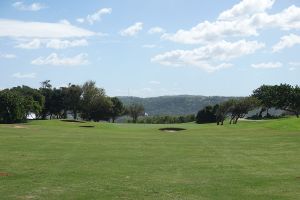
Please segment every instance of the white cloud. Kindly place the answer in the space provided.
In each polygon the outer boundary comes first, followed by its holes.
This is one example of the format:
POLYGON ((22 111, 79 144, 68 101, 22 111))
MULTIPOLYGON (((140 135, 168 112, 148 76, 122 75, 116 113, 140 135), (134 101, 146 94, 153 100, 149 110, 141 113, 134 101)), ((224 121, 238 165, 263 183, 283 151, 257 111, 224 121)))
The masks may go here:
POLYGON ((29 49, 36 49, 40 48, 42 43, 40 39, 34 39, 30 41, 25 43, 21 43, 17 45, 16 44, 16 48, 29 49))
POLYGON ((46 6, 42 4, 38 3, 34 3, 27 5, 22 2, 16 2, 12 4, 13 7, 19 10, 28 11, 38 11, 42 9, 46 8, 46 6))
POLYGON ((90 15, 89 15, 85 18, 77 18, 76 21, 80 23, 88 22, 91 25, 93 25, 96 21, 100 21, 104 15, 111 14, 112 12, 112 8, 104 8, 100 9, 96 12, 90 15))
POLYGON ((28 42, 22 43, 21 43, 15 46, 18 48, 29 49, 38 49, 44 46, 44 47, 48 48, 57 49, 63 49, 67 48, 83 46, 87 46, 88 44, 87 40, 83 39, 77 40, 69 40, 51 39, 34 39, 28 42))
POLYGON ((197 25, 189 30, 178 30, 175 34, 171 34, 167 33, 163 34, 161 38, 163 39, 170 40, 174 42, 186 44, 195 44, 206 43, 212 41, 219 40, 226 37, 231 36, 251 36, 258 35, 255 27, 251 26, 250 22, 242 20, 237 20, 233 21, 219 21, 213 22, 205 21, 197 25))
POLYGON ((16 55, 12 54, 1 54, 0 52, 0 58, 11 59, 12 59, 16 58, 16 55))
POLYGON ((254 68, 259 69, 273 69, 282 67, 282 63, 278 62, 272 63, 274 62, 270 62, 266 63, 262 63, 254 64, 250 65, 254 68))
POLYGON ((277 52, 283 49, 293 47, 295 45, 300 44, 300 36, 294 34, 291 34, 281 37, 279 42, 273 46, 273 52, 277 52))
POLYGON ((153 48, 158 47, 154 44, 146 44, 141 47, 145 48, 153 48))
POLYGON ((148 32, 150 34, 160 34, 165 33, 165 30, 163 28, 159 27, 153 27, 149 29, 148 32))
POLYGON ((256 13, 264 12, 268 9, 272 8, 272 7, 275 2, 275 0, 244 0, 239 3, 233 6, 232 8, 221 13, 218 18, 220 20, 231 20, 239 18, 248 17, 256 13))
POLYGON ((102 20, 101 19, 102 16, 107 14, 111 14, 112 10, 111 8, 103 8, 99 10, 95 13, 91 15, 88 15, 86 19, 90 24, 92 24, 96 21, 102 20))
POLYGON ((46 65, 65 66, 69 66, 84 65, 89 63, 87 59, 87 54, 82 53, 77 55, 73 57, 61 57, 55 53, 53 53, 46 57, 41 57, 34 59, 31 63, 31 64, 36 65, 46 65))
POLYGON ((80 23, 84 23, 85 21, 85 19, 83 18, 77 18, 76 21, 80 23))
POLYGON ((167 52, 156 56, 151 59, 152 62, 155 62, 163 65, 179 67, 182 66, 192 66, 200 68, 208 72, 212 72, 220 69, 225 68, 232 66, 232 64, 226 62, 238 57, 254 53, 256 51, 264 47, 265 45, 256 41, 249 41, 242 40, 232 43, 223 41, 211 44, 198 48, 191 50, 176 50, 167 52))
POLYGON ((37 22, 27 22, 15 20, 5 19, 0 19, 0 37, 20 37, 27 38, 25 37, 36 38, 56 38, 79 37, 87 37, 97 35, 94 32, 68 24, 64 23, 59 23, 37 22))
POLYGON ((13 73, 12 77, 17 78, 24 79, 22 78, 27 78, 31 79, 36 78, 36 73, 21 73, 19 72, 14 74, 13 73))
POLYGON ((286 31, 294 29, 299 30, 300 28, 300 8, 293 5, 278 13, 269 15, 266 10, 271 8, 275 1, 276 0, 244 0, 232 7, 232 8, 221 13, 216 21, 211 22, 207 21, 202 22, 188 30, 179 29, 175 34, 166 33, 160 38, 179 43, 188 44, 196 44, 207 43, 212 41, 221 40, 227 37, 234 37, 259 36, 259 30, 269 28, 278 28, 286 31))
POLYGON ((143 28, 143 23, 139 22, 135 23, 134 25, 130 26, 127 28, 120 31, 120 34, 123 36, 134 36, 138 34, 143 28))
POLYGON ((49 40, 46 44, 47 49, 48 48, 59 49, 63 49, 72 47, 87 46, 88 44, 87 40, 84 39, 76 40, 71 41, 67 40, 51 39, 53 40, 49 40))

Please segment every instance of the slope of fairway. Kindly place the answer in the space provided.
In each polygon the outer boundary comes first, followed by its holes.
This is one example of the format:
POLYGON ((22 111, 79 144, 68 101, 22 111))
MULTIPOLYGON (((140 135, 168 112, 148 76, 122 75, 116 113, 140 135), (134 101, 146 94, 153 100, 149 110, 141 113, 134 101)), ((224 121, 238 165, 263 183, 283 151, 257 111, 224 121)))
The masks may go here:
POLYGON ((114 199, 223 199, 249 200, 282 199, 300 199, 300 119, 292 118, 268 121, 243 121, 236 125, 217 126, 213 124, 205 125, 187 124, 169 125, 148 125, 93 123, 76 123, 53 120, 49 121, 33 121, 27 124, 9 125, 0 125, 0 199, 114 199), (187 130, 174 133, 160 131, 157 129, 170 126, 179 127, 187 130), (94 127, 79 127, 81 126, 96 126, 94 127))

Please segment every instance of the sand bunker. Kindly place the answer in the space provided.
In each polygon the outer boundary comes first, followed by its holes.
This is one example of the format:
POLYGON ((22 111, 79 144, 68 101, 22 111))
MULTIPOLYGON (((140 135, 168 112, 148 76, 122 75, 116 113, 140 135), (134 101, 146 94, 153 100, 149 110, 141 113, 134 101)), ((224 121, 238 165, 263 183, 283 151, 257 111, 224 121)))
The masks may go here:
POLYGON ((177 128, 170 127, 166 128, 160 128, 159 130, 161 131, 174 133, 175 132, 186 130, 187 129, 181 128, 177 128))
POLYGON ((13 125, 13 128, 22 129, 28 128, 27 127, 19 125, 15 125, 14 127, 13 125))

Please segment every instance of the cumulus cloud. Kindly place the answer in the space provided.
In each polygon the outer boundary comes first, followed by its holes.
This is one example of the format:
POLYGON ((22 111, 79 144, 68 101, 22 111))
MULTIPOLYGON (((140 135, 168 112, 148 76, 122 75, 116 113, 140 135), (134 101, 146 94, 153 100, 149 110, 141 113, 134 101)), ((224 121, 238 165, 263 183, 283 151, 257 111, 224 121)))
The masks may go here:
POLYGON ((19 10, 26 11, 38 11, 42 9, 46 8, 46 6, 40 3, 34 3, 27 5, 22 2, 16 2, 12 4, 13 7, 19 10))
POLYGON ((69 40, 51 39, 34 39, 27 42, 23 42, 17 45, 16 44, 16 48, 29 49, 38 49, 42 47, 50 48, 55 49, 64 49, 74 47, 87 46, 88 44, 87 40, 86 39, 74 40, 69 40))
POLYGON ((150 34, 160 34, 165 33, 165 30, 163 28, 159 27, 153 27, 149 29, 148 32, 150 34))
POLYGON ((36 78, 36 73, 21 73, 19 72, 14 74, 13 73, 12 77, 17 78, 23 79, 26 78, 30 79, 35 78, 36 78))
POLYGON ((84 18, 79 18, 76 20, 80 23, 82 23, 86 21, 90 24, 93 25, 96 21, 100 21, 104 15, 111 14, 112 10, 111 8, 104 8, 100 9, 96 12, 92 14, 87 16, 84 20, 84 18))
POLYGON ((235 58, 254 53, 256 51, 264 47, 265 44, 254 41, 249 41, 241 40, 234 43, 223 41, 219 42, 210 44, 202 47, 191 50, 176 50, 167 52, 156 56, 151 59, 152 62, 155 62, 163 65, 179 67, 184 66, 192 66, 200 68, 208 72, 213 72, 220 69, 225 68, 232 66, 232 64, 227 62, 235 58))
POLYGON ((134 36, 138 34, 143 28, 143 23, 139 22, 135 23, 134 25, 130 26, 127 28, 120 31, 120 34, 123 36, 134 36))
POLYGON ((181 29, 172 34, 166 33, 162 35, 162 39, 164 39, 179 43, 188 44, 199 44, 219 40, 228 37, 238 37, 259 36, 259 30, 269 28, 278 28, 286 31, 289 30, 296 30, 300 29, 300 8, 293 5, 285 9, 278 13, 273 14, 269 14, 265 11, 273 7, 275 0, 244 0, 232 7, 232 8, 221 13, 216 21, 205 21, 200 23, 188 30, 181 29))
POLYGON ((12 59, 16 58, 16 55, 12 54, 1 54, 0 52, 0 58, 11 59, 12 59))
POLYGON ((0 19, 0 37, 18 37, 27 38, 25 37, 34 38, 56 38, 79 37, 87 37, 97 35, 94 32, 65 23, 61 23, 35 22, 28 22, 16 20, 4 19, 0 19))
POLYGON ((91 24, 92 24, 96 21, 97 21, 101 20, 102 16, 107 14, 111 14, 112 10, 111 8, 104 8, 97 11, 97 12, 91 15, 88 15, 87 17, 87 21, 91 24))
POLYGON ((233 6, 232 8, 221 13, 218 18, 220 20, 228 20, 239 19, 244 17, 248 17, 256 13, 264 12, 268 9, 272 8, 272 7, 275 2, 275 0, 244 0, 239 3, 233 6))
POLYGON ((21 43, 15 46, 16 48, 29 49, 37 49, 41 47, 42 43, 40 39, 34 39, 30 41, 25 43, 21 43))
POLYGON ((272 63, 274 62, 268 62, 266 63, 262 63, 254 64, 250 65, 254 68, 259 69, 273 69, 282 67, 282 63, 278 62, 272 63))
POLYGON ((300 36, 298 35, 292 34, 291 34, 281 37, 279 42, 273 46, 273 52, 277 52, 281 50, 286 48, 290 48, 294 46, 295 45, 300 44, 300 36))
POLYGON ((31 64, 36 65, 45 65, 64 66, 70 66, 83 65, 88 64, 87 55, 88 54, 82 53, 77 55, 73 57, 62 57, 56 54, 57 53, 53 53, 46 57, 39 57, 35 59, 31 62, 31 64))

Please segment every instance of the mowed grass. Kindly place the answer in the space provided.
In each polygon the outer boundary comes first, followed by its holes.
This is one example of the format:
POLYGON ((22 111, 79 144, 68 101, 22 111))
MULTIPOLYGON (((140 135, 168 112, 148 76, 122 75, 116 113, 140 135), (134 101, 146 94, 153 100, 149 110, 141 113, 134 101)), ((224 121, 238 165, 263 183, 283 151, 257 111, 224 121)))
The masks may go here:
POLYGON ((198 199, 244 200, 289 199, 300 199, 300 119, 290 118, 277 120, 253 122, 243 121, 236 125, 217 126, 213 124, 205 125, 187 124, 169 125, 114 124, 100 123, 74 123, 55 120, 47 121, 33 121, 27 124, 9 125, 0 125, 0 199, 103 199, 198 199), (161 132, 157 129, 171 126, 186 128, 187 130, 174 133, 161 132), (95 128, 85 128, 81 125, 91 125, 95 128))

